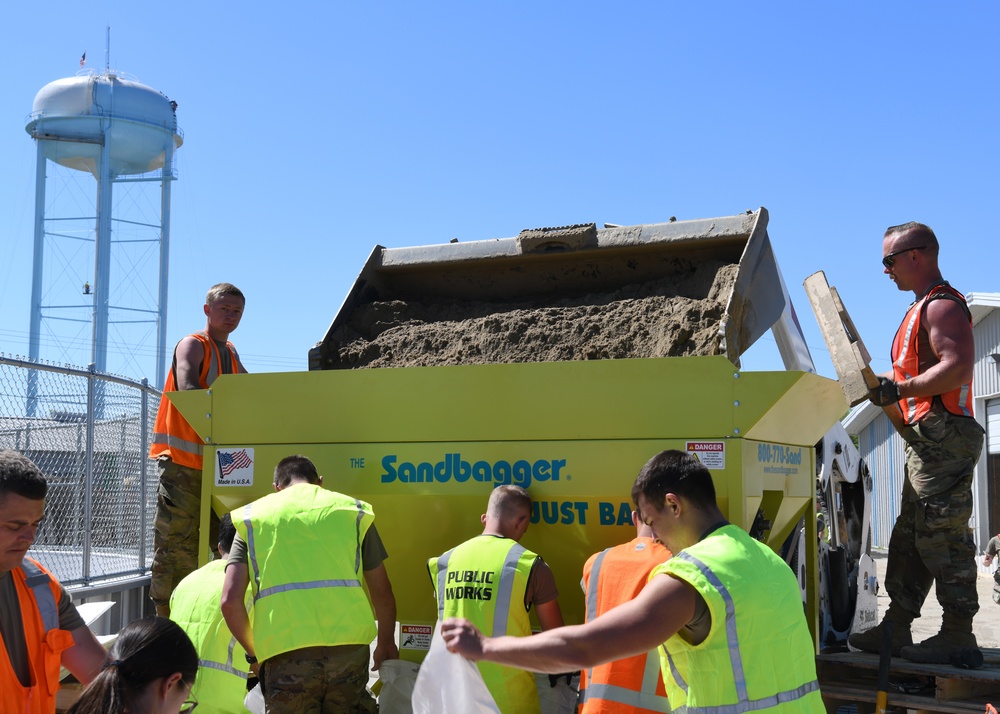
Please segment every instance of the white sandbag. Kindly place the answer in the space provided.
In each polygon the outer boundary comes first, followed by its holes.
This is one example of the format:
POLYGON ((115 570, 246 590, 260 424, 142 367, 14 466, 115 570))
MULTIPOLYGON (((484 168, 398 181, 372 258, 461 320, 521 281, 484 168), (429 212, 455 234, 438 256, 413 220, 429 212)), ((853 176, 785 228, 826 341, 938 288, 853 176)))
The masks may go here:
POLYGON ((440 620, 435 626, 429 651, 419 670, 413 693, 412 702, 414 714, 500 714, 498 709, 475 663, 459 655, 448 652, 440 632, 440 620))
POLYGON ((265 714, 265 703, 263 694, 259 682, 247 694, 244 701, 244 706, 253 714, 265 714))
POLYGON ((383 661, 378 671, 381 684, 378 699, 380 714, 413 714, 412 697, 420 668, 418 664, 400 659, 383 661))

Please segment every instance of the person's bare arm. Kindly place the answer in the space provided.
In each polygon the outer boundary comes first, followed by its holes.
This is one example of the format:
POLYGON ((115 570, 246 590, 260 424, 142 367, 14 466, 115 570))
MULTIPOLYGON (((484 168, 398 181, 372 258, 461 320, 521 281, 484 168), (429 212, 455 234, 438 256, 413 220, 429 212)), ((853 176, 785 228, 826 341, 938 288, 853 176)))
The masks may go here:
POLYGON ((378 670, 383 662, 388 659, 398 659, 399 655, 395 640, 396 604, 391 585, 384 564, 380 563, 377 567, 371 570, 364 571, 364 577, 371 598, 377 621, 378 631, 376 645, 373 655, 373 670, 378 670))
MULTIPOLYGON (((245 603, 246 590, 249 585, 249 569, 246 563, 231 562, 226 565, 225 577, 221 599, 221 611, 230 631, 247 653, 254 657, 255 652, 252 631, 245 603)), ((255 675, 259 673, 259 664, 252 664, 251 669, 255 675)))
POLYGON ((661 644, 678 631, 695 615, 696 591, 688 584, 665 573, 653 578, 634 599, 615 608, 588 623, 549 630, 530 637, 484 637, 468 620, 450 619, 442 623, 441 633, 449 650, 474 660, 485 660, 532 671, 556 674, 585 668, 649 651, 661 644))
POLYGON ((950 299, 937 299, 927 302, 922 323, 927 332, 932 352, 939 361, 921 374, 898 383, 901 398, 943 394, 972 380, 975 353, 973 335, 970 322, 960 304, 950 299))
POLYGON ((179 390, 194 390, 201 389, 199 378, 202 362, 205 357, 203 345, 199 340, 191 336, 187 336, 180 341, 175 349, 176 377, 176 383, 179 390))
POLYGON ((88 626, 83 625, 71 631, 74 645, 66 650, 61 655, 61 664, 80 682, 85 685, 92 681, 99 674, 107 659, 107 652, 104 647, 97 639, 88 626))
POLYGON ((235 373, 239 374, 240 373, 248 373, 248 371, 243 364, 238 354, 235 349, 233 351, 236 355, 235 373))
POLYGON ((564 623, 559 604, 557 598, 542 604, 536 604, 536 614, 540 626, 543 631, 554 629, 558 627, 562 627, 564 623))

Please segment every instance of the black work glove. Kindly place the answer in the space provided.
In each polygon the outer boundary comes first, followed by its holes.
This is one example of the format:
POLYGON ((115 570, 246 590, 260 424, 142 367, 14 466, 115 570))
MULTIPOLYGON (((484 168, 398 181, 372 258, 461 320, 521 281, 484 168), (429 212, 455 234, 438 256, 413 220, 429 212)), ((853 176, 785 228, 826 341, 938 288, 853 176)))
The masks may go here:
POLYGON ((878 376, 879 385, 871 389, 868 396, 869 400, 877 406, 884 407, 891 406, 900 400, 899 385, 889 378, 878 376))

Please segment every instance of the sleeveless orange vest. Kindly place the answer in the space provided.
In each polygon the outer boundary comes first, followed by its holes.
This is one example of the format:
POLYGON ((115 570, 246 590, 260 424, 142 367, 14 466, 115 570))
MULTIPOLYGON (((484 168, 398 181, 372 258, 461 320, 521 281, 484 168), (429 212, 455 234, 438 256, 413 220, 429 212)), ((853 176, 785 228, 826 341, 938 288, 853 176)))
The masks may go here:
MULTIPOLYGON (((650 712, 671 712, 661 672, 658 653, 654 650, 645 654, 603 664, 584 671, 581 676, 580 691, 581 705, 579 714, 646 714, 650 712)), ((585 592, 586 618, 588 622, 607 611, 634 598, 648 581, 649 573, 670 558, 671 554, 667 548, 650 538, 637 538, 629 542, 590 556, 584 567, 582 584, 585 592)))
POLYGON ((19 601, 32 681, 31 686, 26 687, 21 684, 14 670, 4 642, 0 635, 0 713, 49 714, 55 711, 55 698, 60 686, 59 677, 62 652, 74 645, 71 632, 59 629, 58 603, 61 597, 61 590, 55 578, 43 567, 31 558, 25 558, 21 566, 11 572, 19 601))
MULTIPOLYGON (((971 315, 963 295, 944 282, 935 286, 922 298, 914 302, 908 310, 894 338, 891 351, 894 378, 897 382, 912 378, 920 373, 920 357, 918 353, 919 337, 924 309, 928 301, 936 299, 950 299, 959 302, 971 321, 971 315)), ((939 399, 946 410, 955 415, 973 417, 973 401, 972 380, 944 394, 934 396, 912 397, 899 400, 898 406, 907 424, 914 424, 927 414, 935 399, 939 399)))
MULTIPOLYGON (((152 460, 162 456, 167 456, 177 464, 194 469, 203 469, 203 440, 181 415, 166 396, 166 392, 177 391, 176 362, 168 373, 158 409, 149 456, 152 460)), ((215 343, 206 332, 201 331, 190 335, 202 343, 205 356, 202 361, 199 377, 199 384, 202 389, 207 389, 223 371, 222 356, 215 343)), ((240 372, 240 364, 238 356, 232 343, 226 342, 234 373, 240 372)))

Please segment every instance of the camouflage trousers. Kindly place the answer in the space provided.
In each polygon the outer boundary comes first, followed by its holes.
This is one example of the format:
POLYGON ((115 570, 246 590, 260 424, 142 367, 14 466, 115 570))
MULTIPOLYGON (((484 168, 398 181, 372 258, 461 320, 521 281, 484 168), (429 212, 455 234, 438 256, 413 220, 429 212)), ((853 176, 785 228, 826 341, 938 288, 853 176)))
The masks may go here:
POLYGON ((376 701, 367 690, 370 650, 368 645, 331 647, 309 647, 278 655, 265 661, 261 671, 261 683, 265 701, 265 711, 295 714, 310 714, 352 712, 374 713, 378 711, 376 701))
MULTIPOLYGON (((158 614, 165 616, 168 612, 170 595, 181 579, 198 568, 202 471, 179 465, 165 456, 157 460, 159 480, 154 528, 154 549, 149 593, 158 614)), ((219 519, 212 511, 210 522, 210 543, 213 550, 218 539, 219 519)))
POLYGON ((900 511, 890 536, 885 585, 893 606, 917 618, 932 585, 936 585, 936 593, 946 618, 970 621, 979 608, 976 584, 976 549, 969 526, 973 505, 972 484, 975 466, 983 445, 984 430, 973 418, 956 416, 936 408, 907 430, 905 476, 900 511))

